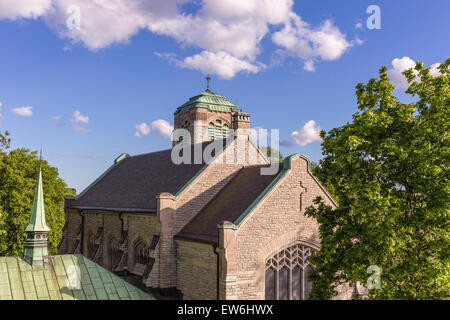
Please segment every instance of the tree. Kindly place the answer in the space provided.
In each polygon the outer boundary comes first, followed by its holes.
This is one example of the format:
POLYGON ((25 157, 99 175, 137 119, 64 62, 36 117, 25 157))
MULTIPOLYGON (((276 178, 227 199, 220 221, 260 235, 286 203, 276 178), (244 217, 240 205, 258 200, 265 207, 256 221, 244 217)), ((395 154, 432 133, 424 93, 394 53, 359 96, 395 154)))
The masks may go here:
MULTIPOLYGON (((40 162, 37 152, 22 148, 10 151, 9 153, 4 152, 0 152, 0 256, 22 256, 23 254, 26 237, 24 230, 30 219, 34 193, 37 181, 40 162)), ((41 165, 42 169, 44 197, 47 223, 50 228, 48 244, 49 254, 56 254, 58 245, 62 237, 62 231, 65 221, 63 206, 66 193, 66 184, 58 175, 58 170, 50 165, 43 159, 41 165)))
POLYGON ((261 146, 259 148, 262 153, 267 156, 270 161, 274 163, 278 163, 283 162, 283 157, 281 153, 277 150, 269 146, 261 146))
POLYGON ((336 286, 347 281, 352 285, 358 282, 367 288, 369 299, 441 299, 449 297, 450 279, 450 251, 449 178, 450 150, 449 144, 450 114, 450 58, 439 66, 440 76, 432 76, 423 63, 417 62, 415 68, 403 72, 410 84, 406 93, 412 96, 412 103, 403 103, 393 96, 394 87, 389 81, 385 66, 379 70, 379 79, 372 79, 366 84, 357 84, 356 89, 358 110, 353 116, 353 122, 325 133, 321 132, 324 157, 315 171, 325 186, 331 189, 340 206, 335 209, 326 206, 320 198, 316 198, 313 206, 308 208, 306 214, 316 219, 320 225, 321 250, 310 260, 315 267, 310 274, 310 280, 314 283, 310 299, 327 299, 337 294, 336 286), (368 285, 368 266, 377 266, 381 273, 381 281, 378 289, 368 285))

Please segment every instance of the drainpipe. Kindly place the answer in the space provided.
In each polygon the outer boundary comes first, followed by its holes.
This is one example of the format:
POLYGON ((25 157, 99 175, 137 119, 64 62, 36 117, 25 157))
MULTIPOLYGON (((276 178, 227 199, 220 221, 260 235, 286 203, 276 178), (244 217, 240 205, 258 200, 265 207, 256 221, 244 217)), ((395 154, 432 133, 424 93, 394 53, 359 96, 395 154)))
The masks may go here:
POLYGON ((216 253, 217 258, 216 283, 216 295, 217 295, 216 299, 219 300, 220 300, 219 295, 220 289, 219 284, 220 286, 220 279, 219 281, 220 273, 220 256, 218 252, 217 253, 217 248, 218 248, 217 244, 216 244, 213 245, 215 255, 216 253))
POLYGON ((84 254, 84 222, 85 218, 83 213, 82 210, 79 210, 79 214, 81 217, 81 236, 80 234, 81 249, 80 251, 83 256, 84 254))

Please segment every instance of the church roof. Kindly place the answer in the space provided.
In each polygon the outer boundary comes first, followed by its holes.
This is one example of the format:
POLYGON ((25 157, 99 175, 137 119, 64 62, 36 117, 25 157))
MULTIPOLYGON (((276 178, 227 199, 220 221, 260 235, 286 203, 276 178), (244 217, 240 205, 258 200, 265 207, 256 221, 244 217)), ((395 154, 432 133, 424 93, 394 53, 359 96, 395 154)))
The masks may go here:
POLYGON ((230 182, 176 235, 176 238, 179 238, 215 244, 218 244, 218 232, 217 225, 224 221, 229 221, 234 222, 257 198, 270 184, 276 178, 278 174, 270 175, 261 175, 260 171, 263 166, 243 167, 230 182))
POLYGON ((238 107, 232 103, 225 97, 207 90, 195 96, 190 98, 186 103, 177 108, 175 114, 184 112, 190 109, 195 108, 205 108, 211 111, 230 112, 235 112, 240 111, 238 107))
POLYGON ((46 264, 42 267, 33 267, 21 258, 17 257, 0 257, 0 300, 99 300, 155 300, 152 296, 140 290, 104 268, 81 255, 57 255, 49 257, 50 264, 46 264))
MULTIPOLYGON (((206 163, 194 164, 194 144, 191 145, 191 164, 182 164, 178 165, 174 164, 171 158, 172 149, 133 156, 120 156, 109 169, 75 199, 66 201, 66 207, 78 209, 100 209, 109 211, 148 212, 156 212, 156 195, 165 192, 175 194, 192 179, 196 176, 205 165, 206 163)), ((204 142, 202 145, 202 150, 207 146, 210 142, 204 142)))

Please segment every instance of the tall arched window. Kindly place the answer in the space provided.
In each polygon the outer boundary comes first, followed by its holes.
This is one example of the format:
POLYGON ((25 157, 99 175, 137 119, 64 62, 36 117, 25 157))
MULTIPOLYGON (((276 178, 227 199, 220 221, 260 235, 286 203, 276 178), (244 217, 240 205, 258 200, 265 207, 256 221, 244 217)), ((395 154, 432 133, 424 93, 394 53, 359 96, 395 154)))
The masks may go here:
POLYGON ((224 138, 228 137, 229 132, 229 128, 227 124, 224 124, 223 127, 223 136, 224 138))
POLYGON ((281 250, 266 261, 265 282, 265 296, 266 300, 306 300, 312 288, 311 283, 308 279, 308 274, 312 267, 308 261, 308 257, 316 252, 312 247, 299 243, 281 250))
POLYGON ((219 120, 216 121, 215 130, 215 139, 221 139, 222 137, 222 122, 219 120))
POLYGON ((122 256, 122 251, 120 247, 119 242, 115 237, 111 238, 109 242, 108 255, 109 260, 108 263, 111 269, 116 268, 119 263, 122 256))
POLYGON ((209 123, 208 128, 208 140, 210 141, 214 140, 215 134, 215 128, 214 123, 209 123))
POLYGON ((88 256, 90 259, 94 259, 95 256, 98 248, 98 245, 97 245, 95 240, 96 238, 94 234, 92 233, 91 233, 88 238, 88 256))
POLYGON ((188 123, 187 119, 182 127, 182 129, 188 130, 187 131, 184 135, 180 136, 179 141, 182 142, 183 140, 186 141, 185 136, 186 135, 188 134, 190 130, 189 131, 190 127, 189 122, 188 123))
POLYGON ((134 263, 137 264, 147 265, 147 264, 149 260, 149 250, 146 244, 142 240, 138 240, 135 244, 134 249, 134 263))

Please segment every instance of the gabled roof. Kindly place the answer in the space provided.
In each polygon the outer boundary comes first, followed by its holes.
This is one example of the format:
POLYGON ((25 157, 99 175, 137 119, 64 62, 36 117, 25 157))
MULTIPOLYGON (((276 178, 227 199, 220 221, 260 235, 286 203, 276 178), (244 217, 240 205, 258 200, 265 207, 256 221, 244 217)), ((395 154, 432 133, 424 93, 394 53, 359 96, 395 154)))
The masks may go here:
POLYGON ((140 290, 104 268, 81 255, 58 255, 49 257, 50 263, 39 268, 33 267, 18 257, 0 257, 0 300, 99 300, 156 300, 152 296, 140 290))
POLYGON ((214 244, 218 244, 218 232, 217 225, 223 221, 229 221, 234 222, 257 198, 270 184, 278 175, 278 173, 274 175, 261 175, 260 171, 263 166, 243 167, 229 183, 176 235, 176 238, 185 239, 214 244))
MULTIPOLYGON (((133 156, 124 156, 110 168, 98 179, 78 196, 77 198, 66 201, 66 208, 85 209, 99 209, 110 211, 147 212, 156 212, 156 195, 163 192, 175 194, 193 178, 199 173, 202 168, 206 165, 204 161, 199 164, 194 164, 194 155, 195 145, 191 144, 191 164, 182 164, 178 165, 174 164, 171 158, 172 149, 133 156)), ((213 141, 201 143, 202 150, 213 141)), ((223 143, 227 143, 224 138, 223 143)))
POLYGON ((230 112, 235 112, 240 111, 238 107, 232 103, 225 97, 207 90, 195 96, 190 98, 186 103, 177 108, 175 114, 179 113, 184 112, 192 108, 205 108, 211 111, 230 112))

